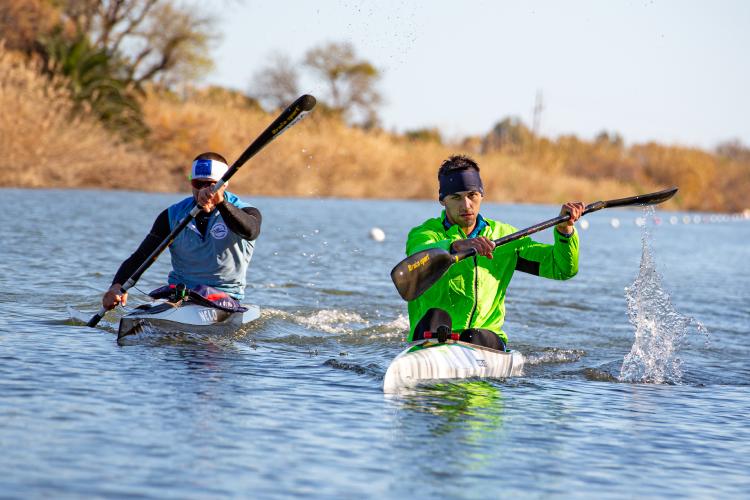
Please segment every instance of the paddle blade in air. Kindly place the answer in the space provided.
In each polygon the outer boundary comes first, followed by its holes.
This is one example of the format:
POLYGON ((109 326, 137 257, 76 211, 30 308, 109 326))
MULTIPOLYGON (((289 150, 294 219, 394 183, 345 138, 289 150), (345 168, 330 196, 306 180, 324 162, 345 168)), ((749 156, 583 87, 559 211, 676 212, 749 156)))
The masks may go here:
POLYGON ((420 296, 436 282, 450 267, 456 260, 456 256, 442 249, 437 248, 415 253, 395 266, 391 272, 391 277, 394 284, 401 297, 408 302, 420 296))
POLYGON ((668 200, 674 196, 678 190, 677 186, 653 193, 644 194, 626 198, 611 200, 605 202, 607 208, 625 206, 641 206, 656 205, 668 200))

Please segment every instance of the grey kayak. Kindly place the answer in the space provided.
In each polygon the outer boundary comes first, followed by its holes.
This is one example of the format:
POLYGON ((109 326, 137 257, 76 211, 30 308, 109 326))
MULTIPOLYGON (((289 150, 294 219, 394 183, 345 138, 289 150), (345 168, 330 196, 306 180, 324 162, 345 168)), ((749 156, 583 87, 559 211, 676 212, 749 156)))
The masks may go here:
POLYGON ((257 305, 242 304, 248 310, 244 312, 230 312, 194 302, 188 299, 175 302, 164 300, 159 300, 139 306, 121 318, 118 330, 118 343, 126 337, 139 334, 145 331, 153 331, 183 333, 218 334, 227 334, 235 331, 260 317, 260 309, 257 305))

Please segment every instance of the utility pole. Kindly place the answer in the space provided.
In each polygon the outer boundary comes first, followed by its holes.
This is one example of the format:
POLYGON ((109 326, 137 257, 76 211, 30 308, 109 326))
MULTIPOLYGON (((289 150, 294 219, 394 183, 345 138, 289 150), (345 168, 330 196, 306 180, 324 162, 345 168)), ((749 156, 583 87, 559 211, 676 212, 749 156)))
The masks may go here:
POLYGON ((544 108, 542 91, 537 89, 533 111, 532 126, 532 142, 531 151, 533 156, 536 157, 539 155, 540 143, 540 136, 541 116, 544 108))
POLYGON ((532 130, 536 139, 539 135, 541 123, 541 118, 544 107, 543 100, 543 95, 541 90, 538 90, 536 94, 535 102, 533 110, 532 130))

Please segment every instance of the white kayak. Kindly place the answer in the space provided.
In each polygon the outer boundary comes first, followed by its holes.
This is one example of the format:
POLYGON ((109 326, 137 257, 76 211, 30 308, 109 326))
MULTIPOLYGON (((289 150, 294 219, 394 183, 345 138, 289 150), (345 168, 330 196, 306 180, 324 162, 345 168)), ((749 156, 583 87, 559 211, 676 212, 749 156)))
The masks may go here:
POLYGON ((153 331, 182 333, 217 334, 231 333, 260 317, 260 309, 257 305, 242 304, 248 310, 244 312, 230 312, 194 302, 189 299, 184 299, 176 302, 165 300, 158 300, 137 307, 121 318, 118 331, 118 343, 125 337, 153 331))
POLYGON ((404 389, 413 388, 420 384, 471 378, 504 378, 522 375, 524 357, 520 352, 514 351, 503 352, 469 343, 449 340, 443 343, 433 340, 428 340, 409 347, 400 353, 390 364, 385 374, 383 389, 384 393, 397 393, 404 389))

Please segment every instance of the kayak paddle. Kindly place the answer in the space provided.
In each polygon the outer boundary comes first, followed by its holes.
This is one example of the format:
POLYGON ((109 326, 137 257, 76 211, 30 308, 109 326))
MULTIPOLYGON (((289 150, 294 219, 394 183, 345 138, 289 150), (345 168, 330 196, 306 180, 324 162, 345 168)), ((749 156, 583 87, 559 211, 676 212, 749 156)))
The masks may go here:
MULTIPOLYGON (((216 184, 212 188, 213 193, 217 192, 246 162, 272 141, 293 125, 313 109, 317 100, 311 95, 306 94, 300 97, 283 111, 250 145, 240 156, 216 184)), ((126 282, 121 288, 121 293, 124 293, 135 284, 143 273, 155 262, 158 257, 175 239, 179 234, 201 210, 201 207, 196 205, 175 227, 167 237, 151 254, 126 282)), ((90 319, 86 326, 95 327, 108 310, 102 306, 99 312, 90 319)))
MULTIPOLYGON (((414 253, 399 263, 391 270, 391 277, 399 293, 404 300, 409 301, 416 299, 440 279, 443 275, 453 264, 476 254, 476 250, 472 248, 463 252, 451 253, 440 248, 434 248, 414 253)), ((625 198, 603 201, 597 201, 586 206, 583 215, 606 208, 629 206, 643 206, 659 204, 669 199, 679 190, 676 186, 662 191, 625 198)), ((570 214, 565 214, 537 224, 493 241, 496 247, 519 239, 569 220, 570 214)))

